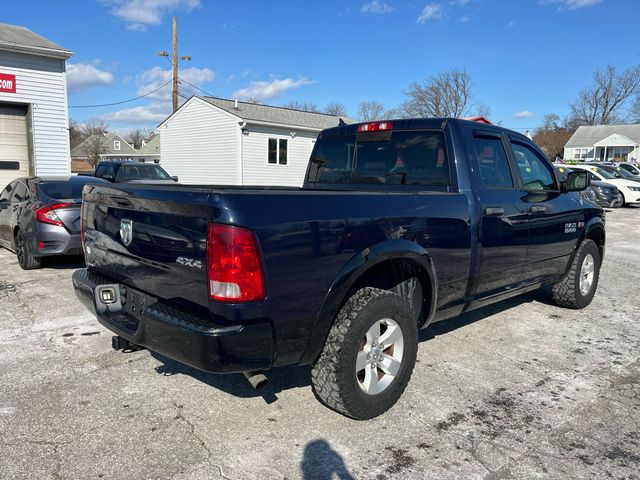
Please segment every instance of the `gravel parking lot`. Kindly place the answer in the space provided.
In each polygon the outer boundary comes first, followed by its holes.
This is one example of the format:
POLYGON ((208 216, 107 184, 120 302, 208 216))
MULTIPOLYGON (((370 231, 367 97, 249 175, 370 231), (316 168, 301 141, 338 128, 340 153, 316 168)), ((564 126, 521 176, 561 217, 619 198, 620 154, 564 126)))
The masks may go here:
POLYGON ((216 376, 199 372, 148 351, 117 353, 110 348, 111 336, 75 299, 69 277, 81 263, 55 261, 43 270, 21 272, 14 255, 0 251, 0 478, 128 478, 223 479, 478 478, 640 478, 640 307, 640 208, 624 208, 607 213, 607 251, 597 296, 585 311, 564 310, 551 305, 539 294, 516 299, 422 330, 416 370, 404 396, 390 412, 372 421, 356 423, 319 405, 310 388, 310 368, 286 368, 270 373, 271 384, 265 391, 253 392, 242 375, 216 376))

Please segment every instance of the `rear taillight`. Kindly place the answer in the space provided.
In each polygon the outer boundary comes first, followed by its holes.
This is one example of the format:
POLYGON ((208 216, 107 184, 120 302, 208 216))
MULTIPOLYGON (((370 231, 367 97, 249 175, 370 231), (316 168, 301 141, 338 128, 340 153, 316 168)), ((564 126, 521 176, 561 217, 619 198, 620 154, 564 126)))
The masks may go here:
POLYGON ((70 207, 74 204, 66 203, 60 203, 40 208, 35 211, 36 220, 40 222, 53 225, 62 226, 64 225, 61 219, 57 216, 56 210, 70 207))
POLYGON ((263 300, 265 295, 262 267, 256 239, 252 231, 239 227, 214 223, 209 225, 207 244, 207 262, 209 293, 211 299, 219 301, 236 303, 263 300))
POLYGON ((382 122, 376 122, 360 124, 357 129, 357 133, 367 132, 388 131, 392 131, 393 125, 391 121, 384 121, 382 122))

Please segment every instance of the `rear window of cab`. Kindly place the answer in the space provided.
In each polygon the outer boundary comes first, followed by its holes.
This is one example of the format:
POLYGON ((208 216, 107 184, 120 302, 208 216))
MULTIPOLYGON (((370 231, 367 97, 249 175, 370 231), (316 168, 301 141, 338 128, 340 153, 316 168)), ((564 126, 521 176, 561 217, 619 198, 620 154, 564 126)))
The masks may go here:
POLYGON ((311 157, 307 182, 317 184, 419 185, 428 186, 451 186, 451 173, 443 131, 402 130, 400 131, 386 131, 322 136, 317 142, 311 157))

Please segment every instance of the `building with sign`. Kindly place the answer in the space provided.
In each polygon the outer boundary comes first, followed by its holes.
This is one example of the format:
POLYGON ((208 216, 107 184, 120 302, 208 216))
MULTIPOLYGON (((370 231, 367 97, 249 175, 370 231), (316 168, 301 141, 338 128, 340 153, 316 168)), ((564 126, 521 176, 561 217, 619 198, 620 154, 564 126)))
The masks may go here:
POLYGON ((0 23, 0 190, 14 178, 27 175, 64 175, 70 173, 70 159, 65 61, 72 55, 70 51, 23 27, 0 23))

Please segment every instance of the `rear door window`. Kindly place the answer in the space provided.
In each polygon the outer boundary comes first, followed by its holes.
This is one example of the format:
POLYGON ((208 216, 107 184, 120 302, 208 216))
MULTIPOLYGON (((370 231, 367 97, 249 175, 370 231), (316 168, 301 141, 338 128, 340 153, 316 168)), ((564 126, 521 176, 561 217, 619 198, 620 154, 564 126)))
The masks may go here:
POLYGON ((385 185, 405 185, 446 186, 451 185, 451 172, 446 150, 444 135, 443 131, 395 131, 359 135, 329 136, 319 139, 312 155, 308 182, 316 183, 343 183, 385 185))
POLYGON ((509 163, 503 144, 500 138, 487 136, 474 137, 474 143, 479 173, 483 186, 490 188, 512 188, 514 187, 511 169, 509 163))

